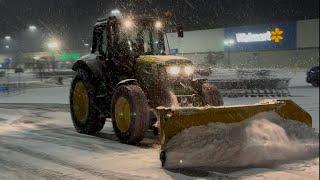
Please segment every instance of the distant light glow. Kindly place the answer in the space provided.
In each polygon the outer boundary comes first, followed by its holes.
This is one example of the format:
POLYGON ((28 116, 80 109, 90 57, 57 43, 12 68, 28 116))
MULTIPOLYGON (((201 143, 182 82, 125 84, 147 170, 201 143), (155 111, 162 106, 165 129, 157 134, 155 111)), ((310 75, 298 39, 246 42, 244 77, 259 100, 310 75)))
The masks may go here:
POLYGON ((40 57, 38 56, 34 56, 33 59, 36 60, 40 60, 40 57))
POLYGON ((118 9, 115 9, 111 10, 111 15, 116 16, 120 16, 121 15, 121 11, 118 9))
POLYGON ((5 40, 11 40, 11 36, 5 36, 5 40))
POLYGON ((236 38, 237 42, 260 42, 271 41, 271 32, 269 31, 265 31, 267 32, 259 33, 250 33, 252 32, 246 33, 236 33, 236 38))
POLYGON ((156 29, 160 29, 164 26, 163 25, 161 21, 156 21, 155 23, 155 27, 156 29))
POLYGON ((88 47, 90 45, 87 43, 85 43, 84 46, 88 47))
POLYGON ((8 49, 11 47, 8 45, 6 45, 5 48, 8 49))
POLYGON ((231 46, 236 43, 235 42, 233 39, 227 39, 225 40, 224 41, 224 45, 227 46, 231 46))
POLYGON ((60 43, 56 40, 52 40, 47 43, 47 47, 52 50, 57 49, 60 47, 60 43))
POLYGON ((37 30, 37 27, 33 25, 30 25, 29 28, 30 31, 33 32, 37 30))

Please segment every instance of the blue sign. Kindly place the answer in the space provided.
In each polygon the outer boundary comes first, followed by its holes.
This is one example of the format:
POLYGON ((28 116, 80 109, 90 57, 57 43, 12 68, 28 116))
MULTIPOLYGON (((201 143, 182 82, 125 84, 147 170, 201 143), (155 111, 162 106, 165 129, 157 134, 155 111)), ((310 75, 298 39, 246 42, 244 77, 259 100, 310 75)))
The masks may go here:
POLYGON ((0 68, 9 68, 10 64, 11 64, 13 59, 11 58, 6 58, 3 63, 0 64, 0 68))
POLYGON ((12 61, 12 58, 7 58, 5 59, 3 64, 6 65, 10 65, 12 61))
POLYGON ((296 22, 286 22, 288 23, 283 23, 265 24, 252 26, 232 27, 224 29, 225 47, 224 45, 225 50, 236 51, 252 51, 263 50, 286 49, 296 49, 296 22))
POLYGON ((171 55, 175 55, 179 53, 177 52, 179 52, 177 48, 173 48, 175 49, 170 49, 170 53, 171 55))

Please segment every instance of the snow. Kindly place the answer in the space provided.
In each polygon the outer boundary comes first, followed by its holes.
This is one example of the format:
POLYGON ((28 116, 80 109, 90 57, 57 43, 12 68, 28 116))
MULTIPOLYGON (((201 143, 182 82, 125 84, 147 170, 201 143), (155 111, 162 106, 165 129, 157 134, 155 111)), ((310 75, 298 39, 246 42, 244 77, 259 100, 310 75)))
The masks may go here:
MULTIPOLYGON (((23 110, 16 112, 24 117, 12 119, 0 124, 0 179, 193 179, 181 174, 172 173, 161 168, 160 162, 158 156, 158 150, 154 148, 142 148, 134 146, 125 145, 102 137, 95 137, 78 134, 74 129, 71 122, 69 113, 63 112, 53 112, 41 110, 23 110)), ((1 109, 1 114, 5 114, 7 109, 1 109)), ((14 110, 9 110, 9 114, 14 110)), ((101 134, 105 133, 104 130, 101 134)))
MULTIPOLYGON (((45 105, 22 108, 8 107, 5 109, 0 108, 0 117, 7 117, 0 121, 0 179, 195 179, 192 177, 162 169, 159 159, 159 149, 158 145, 154 144, 157 140, 148 138, 139 146, 132 146, 119 143, 115 138, 110 121, 108 120, 103 131, 96 136, 90 136, 77 133, 74 129, 68 112, 59 112, 64 108, 56 109, 45 105)), ((256 158, 252 163, 260 164, 260 167, 245 167, 239 170, 228 172, 225 176, 232 177, 250 179, 273 179, 285 176, 290 179, 295 178, 318 179, 319 175, 319 162, 318 156, 310 159, 305 159, 274 166, 261 167, 261 163, 263 159, 256 158)), ((292 130, 297 138, 304 139, 303 142, 290 139, 291 145, 297 145, 296 149, 291 147, 293 155, 300 155, 297 151, 314 153, 315 147, 312 140, 307 140, 313 136, 303 125, 301 131, 292 130), (307 147, 310 149, 303 149, 307 147)), ((279 131, 278 136, 282 137, 282 141, 271 141, 277 143, 279 147, 284 145, 280 142, 287 142, 289 137, 286 137, 273 122, 275 120, 269 118, 267 124, 271 127, 276 126, 275 130, 264 127, 264 131, 248 131, 247 136, 253 133, 258 134, 253 140, 263 140, 267 142, 269 140, 274 140, 275 137, 269 135, 279 131), (265 130, 270 130, 265 135, 265 130)), ((216 142, 221 142, 221 148, 226 147, 219 153, 230 153, 232 156, 232 149, 228 148, 236 144, 222 144, 222 140, 225 136, 237 136, 237 133, 231 133, 227 135, 225 134, 220 134, 216 142)), ((251 157, 242 156, 242 158, 230 160, 245 166, 247 163, 241 164, 251 157)), ((254 130, 253 126, 258 126, 259 130, 259 123, 247 123, 246 126, 248 130, 254 130)), ((250 156, 265 157, 255 153, 248 148, 244 151, 249 151, 250 156)), ((227 128, 223 126, 213 133, 217 134, 224 131, 227 128)), ((208 178, 214 178, 216 173, 209 173, 208 178)), ((241 138, 238 138, 238 144, 252 142, 248 140, 245 142, 240 142, 241 138)), ((273 153, 274 160, 279 157, 277 153, 273 153)), ((261 148, 257 151, 263 154, 265 149, 261 148)), ((206 139, 210 142, 210 138, 207 136, 201 139, 206 139)), ((286 128, 295 127, 294 123, 292 126, 286 126, 286 128)), ((232 128, 237 129, 236 125, 232 128)), ((270 149, 274 152, 276 149, 270 149)), ((214 155, 216 158, 220 155, 214 155)), ((267 117, 263 114, 263 118, 267 117)), ((227 161, 221 163, 229 163, 227 161)))
POLYGON ((6 110, 0 109, 0 121, 2 121, 6 120, 8 123, 8 121, 12 121, 18 119, 22 117, 23 116, 18 113, 17 112, 17 111, 10 110, 6 110))
MULTIPOLYGON (((69 87, 56 87, 50 88, 27 89, 25 93, 7 96, 2 94, 0 100, 1 107, 6 109, 0 109, 0 179, 195 179, 179 173, 174 173, 168 170, 162 169, 159 159, 159 149, 155 139, 146 138, 140 147, 130 146, 118 143, 112 129, 112 125, 108 120, 102 132, 95 137, 79 134, 73 129, 69 113, 63 109, 45 108, 50 104, 65 105, 69 103, 69 87), (21 106, 29 106, 29 104, 40 103, 31 108, 10 107, 10 103, 27 103, 21 106)), ((259 154, 244 148, 244 152, 249 151, 249 155, 260 157, 249 163, 258 167, 247 167, 250 157, 241 156, 247 163, 240 161, 240 156, 230 161, 246 167, 240 169, 224 172, 223 176, 248 179, 319 179, 319 155, 306 159, 277 164, 276 166, 265 166, 264 148, 259 148, 259 154)), ((304 83, 305 73, 301 70, 292 76, 290 92, 294 101, 313 116, 313 127, 319 133, 319 89, 304 83)), ((305 137, 298 137, 306 140, 302 142, 285 136, 281 130, 282 125, 278 125, 271 120, 264 118, 262 122, 268 125, 267 127, 274 127, 274 131, 264 134, 265 131, 253 131, 257 134, 253 143, 259 143, 261 139, 274 140, 280 148, 284 142, 289 142, 302 152, 309 152, 313 154, 317 144, 305 137), (271 133, 282 137, 282 142, 272 136, 267 136, 271 133)), ((225 104, 230 105, 254 103, 266 98, 224 98, 225 104)), ((243 131, 237 130, 235 134, 225 134, 215 141, 221 143, 221 148, 226 147, 217 154, 213 154, 213 157, 218 157, 219 153, 232 153, 231 144, 222 144, 224 137, 232 136, 243 131)), ((284 146, 284 150, 293 151, 291 155, 300 160, 299 153, 295 149, 284 146)), ((254 130, 253 126, 260 128, 258 123, 249 123, 241 125, 254 130)), ((222 177, 214 170, 206 178, 222 177)), ((273 161, 278 162, 283 156, 273 153, 273 161)), ((216 134, 228 129, 221 124, 221 129, 211 133, 216 134)), ((237 141, 234 145, 252 142, 248 140, 241 142, 237 141)), ((229 165, 227 160, 218 163, 229 165)), ((277 148, 271 148, 272 152, 276 152, 277 148)), ((202 139, 211 140, 207 136, 202 139)), ((245 132, 240 137, 245 138, 245 132)), ((300 131, 305 133, 305 128, 300 131)), ((247 133, 252 134, 252 130, 247 133)))
POLYGON ((166 167, 168 168, 213 167, 249 167, 247 166, 262 167, 268 166, 285 161, 313 157, 317 157, 319 153, 319 133, 314 133, 311 128, 304 124, 295 121, 283 119, 274 112, 263 112, 243 122, 231 124, 218 123, 214 123, 204 126, 193 127, 185 130, 172 138, 168 143, 166 147, 167 156, 166 167))
POLYGON ((43 88, 31 89, 27 89, 25 93, 17 94, 15 94, 7 96, 4 95, 0 96, 0 103, 41 103, 62 104, 68 104, 69 102, 69 88, 71 87, 52 87, 50 88, 43 88))

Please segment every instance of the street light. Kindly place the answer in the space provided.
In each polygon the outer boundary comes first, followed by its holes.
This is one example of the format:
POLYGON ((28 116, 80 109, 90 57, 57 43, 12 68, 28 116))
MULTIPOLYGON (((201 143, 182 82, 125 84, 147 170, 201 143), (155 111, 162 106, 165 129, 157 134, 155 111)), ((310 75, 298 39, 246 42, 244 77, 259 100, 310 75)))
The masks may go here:
POLYGON ((29 28, 30 31, 33 32, 37 30, 37 27, 33 25, 30 25, 29 28))
POLYGON ((55 50, 59 48, 60 47, 60 43, 58 41, 54 40, 53 40, 51 42, 50 40, 47 44, 47 47, 51 50, 55 50))
POLYGON ((112 10, 111 11, 111 15, 114 16, 121 16, 121 11, 118 9, 114 9, 112 10))
POLYGON ((11 40, 11 36, 7 36, 9 35, 5 36, 5 40, 9 40, 7 41, 11 40))
POLYGON ((34 56, 33 59, 36 60, 40 60, 40 56, 34 56))
POLYGON ((228 51, 227 52, 227 59, 228 57, 227 63, 228 67, 231 67, 230 54, 230 47, 234 45, 235 43, 236 42, 232 39, 225 39, 224 41, 224 45, 227 46, 228 51))

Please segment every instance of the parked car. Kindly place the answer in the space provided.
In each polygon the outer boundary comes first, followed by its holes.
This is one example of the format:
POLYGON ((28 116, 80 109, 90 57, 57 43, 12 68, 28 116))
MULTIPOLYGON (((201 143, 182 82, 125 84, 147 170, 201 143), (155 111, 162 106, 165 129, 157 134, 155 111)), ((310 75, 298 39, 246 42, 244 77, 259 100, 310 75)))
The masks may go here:
POLYGON ((315 66, 313 67, 307 71, 307 75, 306 82, 310 83, 315 87, 319 87, 319 66, 315 66))

